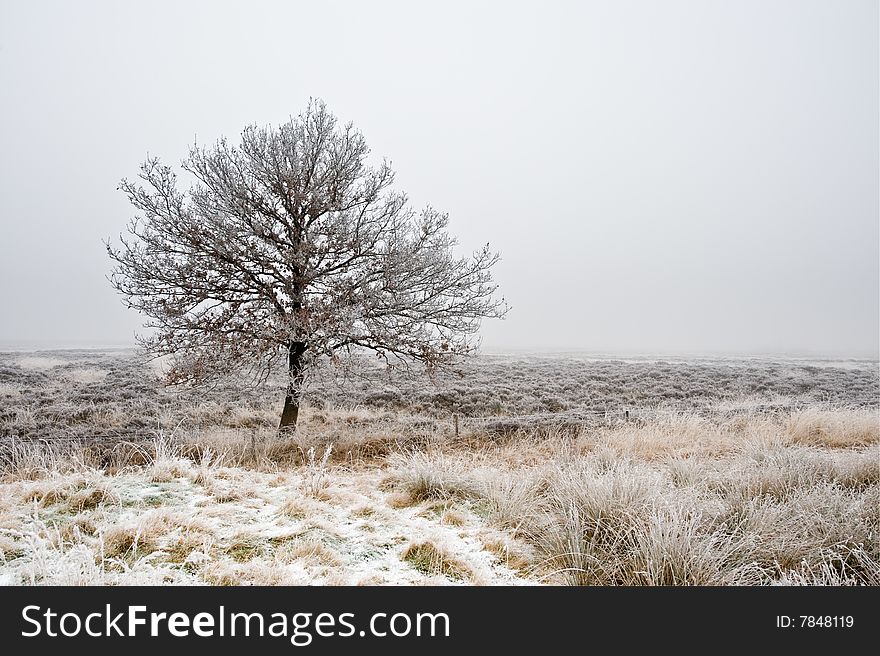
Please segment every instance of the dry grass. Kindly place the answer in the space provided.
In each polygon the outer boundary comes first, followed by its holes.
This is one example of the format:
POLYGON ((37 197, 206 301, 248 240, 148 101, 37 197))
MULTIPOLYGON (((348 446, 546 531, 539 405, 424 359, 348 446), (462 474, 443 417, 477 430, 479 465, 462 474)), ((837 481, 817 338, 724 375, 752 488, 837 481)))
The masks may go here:
POLYGON ((466 564, 432 542, 427 541, 419 543, 410 544, 401 555, 401 559, 409 564, 418 571, 430 576, 442 576, 458 581, 470 580, 473 576, 473 572, 466 564))
POLYGON ((527 575, 535 560, 534 553, 525 545, 508 535, 497 533, 480 535, 480 540, 484 548, 495 556, 507 567, 527 575))
MULTIPOLYGON (((467 466, 465 458, 452 461, 450 455, 414 454, 395 458, 391 481, 409 494, 420 490, 419 499, 454 498, 471 504, 491 524, 535 547, 539 556, 532 561, 529 574, 540 580, 592 585, 718 585, 838 581, 873 585, 880 575, 880 520, 877 509, 880 465, 874 445, 852 445, 847 449, 799 446, 787 437, 791 419, 742 421, 734 428, 681 417, 642 427, 624 427, 557 443, 557 457, 541 466, 505 469, 508 453, 495 467, 467 466), (686 441, 673 439, 668 445, 658 436, 669 435, 680 424, 695 446, 683 450, 686 441), (837 579, 829 573, 836 566, 837 579)), ((835 426, 833 418, 825 411, 825 425, 835 426)), ((526 441, 520 449, 534 448, 526 441)))
POLYGON ((440 523, 445 525, 456 526, 463 526, 468 522, 465 516, 453 509, 447 508, 442 513, 440 517, 440 523))
POLYGON ((111 490, 105 484, 100 486, 90 487, 79 491, 70 496, 67 502, 67 509, 71 512, 81 512, 85 510, 91 510, 105 503, 114 501, 115 497, 111 490))
POLYGON ((161 391, 130 359, 81 354, 0 357, 0 583, 63 584, 297 584, 546 583, 621 585, 880 585, 880 431, 877 371, 859 362, 849 368, 781 363, 631 363, 566 359, 488 359, 461 382, 443 378, 439 387, 395 387, 376 378, 338 390, 320 379, 303 408, 296 434, 277 438, 278 399, 230 383, 209 396, 161 391), (106 430, 126 438, 51 441, 43 436, 84 437, 106 430), (460 414, 461 435, 455 436, 450 413, 460 414), (628 418, 613 410, 623 406, 633 410, 628 418))
POLYGON ((56 506, 63 506, 68 512, 75 513, 96 508, 101 505, 118 501, 105 480, 99 475, 92 475, 91 477, 75 476, 68 478, 56 476, 38 481, 28 486, 21 499, 26 502, 36 503, 45 508, 56 506))
POLYGON ((148 555, 157 550, 157 545, 151 534, 143 532, 141 527, 128 527, 126 528, 115 528, 102 535, 103 545, 103 557, 110 560, 119 559, 133 559, 140 555, 148 555))
POLYGON ((265 548, 264 542, 256 535, 245 533, 238 533, 232 537, 229 544, 223 549, 223 553, 238 562, 243 562, 251 560, 264 554, 265 548))
MULTIPOLYGON (((620 455, 649 460, 654 460, 672 457, 681 458, 690 456, 717 457, 734 451, 742 441, 743 429, 733 424, 719 424, 691 413, 669 413, 645 425, 627 424, 604 431, 593 438, 597 444, 610 448, 620 455)), ((764 427, 759 420, 747 424, 748 431, 763 431, 764 427)))
POLYGON ((296 560, 302 560, 311 565, 319 565, 327 567, 337 567, 342 565, 342 561, 338 553, 320 541, 314 540, 308 540, 298 543, 291 543, 280 550, 281 557, 288 562, 296 560))
POLYGON ((418 581, 487 583, 500 574, 538 582, 596 585, 877 584, 880 579, 880 470, 875 442, 855 437, 849 410, 836 422, 830 410, 818 416, 827 433, 819 445, 792 438, 792 425, 803 425, 804 417, 791 415, 716 422, 674 414, 653 424, 621 426, 573 435, 491 441, 476 449, 473 434, 466 443, 434 443, 425 450, 401 449, 386 457, 381 467, 365 462, 362 470, 330 465, 329 448, 307 454, 302 464, 282 473, 224 466, 226 455, 203 449, 184 458, 186 444, 163 438, 142 449, 142 464, 112 476, 76 464, 65 473, 46 471, 34 481, 24 477, 7 483, 1 505, 2 555, 9 568, 33 583, 67 581, 200 581, 217 585, 418 581), (239 517, 246 508, 263 522, 246 531, 239 517), (393 553, 404 568, 388 580, 388 559, 393 553), (384 562, 379 571, 355 567, 355 563, 384 562), (850 437, 834 438, 835 426, 850 437))
POLYGON ((290 518, 299 520, 304 519, 307 515, 308 510, 299 497, 290 497, 284 501, 280 509, 281 513, 290 518))
POLYGON ((818 409, 808 409, 793 413, 787 419, 785 425, 785 439, 795 444, 833 448, 848 448, 880 444, 880 416, 876 411, 866 410, 840 410, 832 412, 818 409))
POLYGON ((471 496, 475 491, 473 483, 464 473, 461 460, 446 455, 442 452, 428 452, 413 451, 392 454, 388 459, 392 474, 387 482, 397 490, 396 507, 401 507, 428 500, 471 496))

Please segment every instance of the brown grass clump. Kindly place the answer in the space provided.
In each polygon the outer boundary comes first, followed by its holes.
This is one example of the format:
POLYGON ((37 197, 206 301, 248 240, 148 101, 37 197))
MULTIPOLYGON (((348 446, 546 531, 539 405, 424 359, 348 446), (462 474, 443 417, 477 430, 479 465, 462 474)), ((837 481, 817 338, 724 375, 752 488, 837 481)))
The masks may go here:
POLYGON ((68 542, 79 541, 83 535, 93 535, 98 531, 94 519, 87 514, 83 515, 79 515, 73 518, 68 522, 59 527, 60 535, 62 539, 68 542))
POLYGON ((413 495, 407 492, 395 492, 387 495, 386 502, 389 507, 395 509, 401 509, 413 506, 419 503, 419 499, 413 497, 413 495))
POLYGON ((838 410, 832 411, 813 408, 792 413, 784 422, 784 433, 787 441, 795 444, 833 448, 846 448, 876 445, 880 440, 880 415, 877 411, 865 410, 838 410))
POLYGON ((217 490, 213 492, 212 500, 216 503, 221 504, 232 503, 240 501, 243 499, 243 495, 234 490, 217 490))
POLYGON ((265 542, 257 536, 251 534, 241 533, 234 535, 227 546, 223 549, 223 553, 238 562, 246 562, 263 555, 265 551, 265 542))
POLYGON ((440 517, 440 523, 445 525, 458 526, 464 526, 467 522, 466 517, 456 510, 450 508, 445 510, 440 517))
POLYGON ((87 478, 77 477, 72 479, 57 481, 48 480, 39 482, 27 490, 21 499, 27 502, 39 502, 40 506, 45 508, 57 505, 64 504, 69 512, 75 513, 96 508, 101 505, 119 500, 104 481, 87 478))
POLYGON ((499 527, 517 530, 523 524, 527 511, 541 495, 543 482, 540 477, 540 473, 526 470, 515 476, 494 476, 485 481, 483 486, 482 495, 488 503, 487 519, 492 524, 499 527))
POLYGON ((300 542, 287 542, 277 552, 279 558, 286 562, 291 562, 297 560, 305 561, 308 564, 315 564, 328 567, 337 567, 341 565, 342 561, 339 554, 334 550, 319 540, 307 540, 300 542))
MULTIPOLYGON (((409 501, 408 505, 428 500, 473 497, 476 492, 476 487, 472 479, 467 476, 466 471, 460 462, 440 453, 409 452, 393 454, 388 460, 393 472, 388 480, 398 494, 404 495, 409 501)), ((403 504, 403 496, 397 500, 403 504)))
POLYGON ((307 516, 307 508, 298 497, 291 496, 284 501, 279 510, 284 515, 293 519, 302 520, 307 516))
POLYGON ((38 503, 43 507, 48 507, 65 501, 72 493, 86 485, 85 480, 79 477, 65 479, 57 477, 39 480, 27 487, 21 498, 26 503, 38 503))
POLYGON ((240 578, 236 570, 228 568, 218 563, 214 563, 204 572, 204 578, 207 583, 211 585, 228 587, 231 586, 237 586, 241 584, 240 578))
POLYGON ((620 455, 650 461, 662 458, 696 456, 717 457, 733 451, 742 440, 742 436, 734 425, 727 426, 713 422, 693 414, 683 413, 672 413, 645 424, 627 424, 602 431, 597 438, 599 444, 612 448, 620 455))
POLYGON ((166 509, 159 509, 142 514, 134 525, 112 526, 99 534, 103 547, 103 555, 105 559, 116 559, 130 562, 160 551, 165 552, 168 562, 183 562, 193 549, 206 546, 210 538, 210 529, 197 518, 187 514, 166 509))
POLYGON ((81 490, 70 496, 67 502, 67 508, 72 512, 81 512, 87 510, 91 510, 103 504, 116 501, 116 495, 105 486, 94 486, 81 490))
POLYGON ((153 535, 144 532, 138 527, 114 527, 101 535, 103 546, 103 555, 105 559, 133 560, 140 556, 148 555, 157 550, 158 546, 153 535))
POLYGON ((376 514, 376 509, 369 505, 364 504, 355 508, 351 511, 351 516, 357 518, 370 518, 376 514))
POLYGON ((631 536, 633 562, 624 582, 639 585, 659 586, 716 585, 726 583, 725 567, 727 562, 733 558, 740 546, 740 538, 717 530, 713 531, 703 524, 709 519, 690 509, 675 506, 667 508, 653 508, 646 520, 631 536))
POLYGON ((23 556, 26 554, 25 548, 9 536, 0 534, 0 562, 7 562, 23 556))
POLYGON ((71 495, 71 487, 69 486, 66 488, 54 488, 49 490, 42 494, 38 491, 33 491, 27 495, 26 500, 38 501, 42 507, 47 507, 64 502, 71 495))
POLYGON ((193 533, 187 532, 172 540, 163 548, 167 560, 172 563, 179 564, 187 563, 187 561, 194 552, 202 552, 206 550, 209 541, 206 535, 198 533, 193 533))
POLYGON ((501 563, 510 568, 518 571, 524 574, 533 566, 533 558, 520 546, 507 536, 500 534, 484 534, 480 536, 480 541, 485 550, 493 554, 501 563))
POLYGON ((177 463, 167 463, 163 462, 154 464, 150 473, 149 478, 150 482, 157 483, 168 483, 186 475, 185 470, 177 463))
POLYGON ((440 575, 453 580, 460 581, 470 580, 474 576, 472 571, 466 564, 452 556, 447 552, 430 541, 410 544, 404 551, 400 558, 420 572, 428 576, 440 575))
POLYGON ((660 478, 644 467, 628 467, 622 463, 606 472, 587 459, 566 464, 549 475, 543 500, 533 506, 523 532, 544 556, 548 577, 558 576, 570 583, 580 585, 612 585, 626 582, 625 568, 630 560, 628 556, 628 539, 654 500, 661 497, 660 478))

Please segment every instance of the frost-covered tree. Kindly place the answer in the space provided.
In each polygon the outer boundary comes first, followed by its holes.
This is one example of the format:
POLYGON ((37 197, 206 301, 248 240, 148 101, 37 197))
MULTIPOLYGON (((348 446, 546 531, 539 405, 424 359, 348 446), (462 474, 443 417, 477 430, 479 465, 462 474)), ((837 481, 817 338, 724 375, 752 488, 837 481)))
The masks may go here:
POLYGON ((208 148, 193 146, 181 167, 193 178, 183 189, 172 168, 151 157, 141 166, 140 183, 123 180, 120 186, 138 212, 117 245, 106 243, 115 266, 110 280, 131 307, 146 315, 151 333, 139 339, 153 355, 173 355, 168 383, 199 383, 248 369, 264 381, 283 356, 288 379, 280 428, 296 425, 303 384, 310 368, 323 357, 336 362, 363 348, 375 352, 387 364, 421 362, 429 369, 446 366, 475 349, 480 319, 503 316, 507 308, 503 299, 497 300, 490 270, 499 258, 487 246, 467 258, 454 255, 455 240, 447 233, 448 216, 429 207, 416 213, 403 193, 392 189, 394 174, 387 161, 371 167, 364 137, 349 124, 342 126, 320 101, 311 103, 303 114, 276 128, 245 128, 238 146, 223 140, 208 148))

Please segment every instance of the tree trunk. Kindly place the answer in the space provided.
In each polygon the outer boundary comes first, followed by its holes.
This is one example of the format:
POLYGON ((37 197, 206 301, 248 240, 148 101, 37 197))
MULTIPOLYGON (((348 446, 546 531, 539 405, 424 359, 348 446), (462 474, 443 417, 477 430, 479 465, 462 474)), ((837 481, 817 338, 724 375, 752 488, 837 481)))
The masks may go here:
POLYGON ((296 342, 292 341, 289 346, 288 355, 288 385, 286 393, 285 402, 278 430, 294 430, 297 422, 305 369, 304 355, 307 345, 303 342, 296 342))

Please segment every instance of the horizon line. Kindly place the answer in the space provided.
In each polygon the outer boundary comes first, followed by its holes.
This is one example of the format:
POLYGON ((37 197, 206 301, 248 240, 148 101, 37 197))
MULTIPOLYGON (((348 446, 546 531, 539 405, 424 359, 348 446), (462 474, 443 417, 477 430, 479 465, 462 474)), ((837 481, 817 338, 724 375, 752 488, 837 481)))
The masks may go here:
MULTIPOLYGON (((676 349, 606 349, 581 346, 549 346, 531 345, 527 346, 485 346, 477 349, 475 355, 584 355, 597 357, 640 358, 668 357, 673 358, 764 358, 777 357, 799 359, 842 360, 880 361, 880 352, 873 353, 800 349, 751 349, 696 349, 692 350, 676 349)), ((134 341, 108 339, 104 340, 70 339, 65 340, 53 339, 22 340, 10 339, 0 339, 0 352, 23 352, 89 350, 123 350, 136 349, 140 346, 134 341)))

